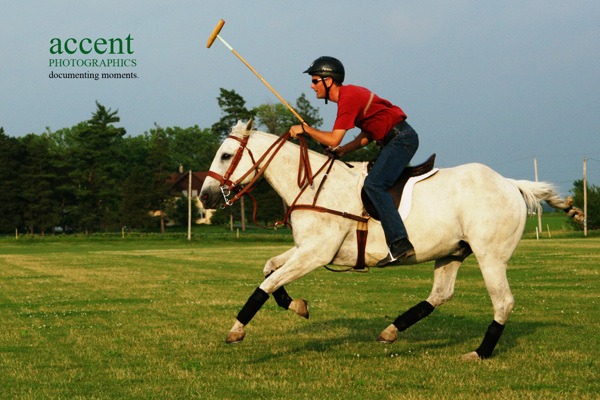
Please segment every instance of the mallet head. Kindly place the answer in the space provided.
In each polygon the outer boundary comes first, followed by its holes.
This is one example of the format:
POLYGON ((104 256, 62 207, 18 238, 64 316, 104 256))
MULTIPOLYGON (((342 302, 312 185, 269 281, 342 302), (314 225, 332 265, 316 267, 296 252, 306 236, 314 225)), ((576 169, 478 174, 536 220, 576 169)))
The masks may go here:
POLYGON ((210 48, 213 43, 217 37, 221 30, 225 22, 225 21, 221 19, 216 26, 209 38, 207 44, 207 48, 210 48))

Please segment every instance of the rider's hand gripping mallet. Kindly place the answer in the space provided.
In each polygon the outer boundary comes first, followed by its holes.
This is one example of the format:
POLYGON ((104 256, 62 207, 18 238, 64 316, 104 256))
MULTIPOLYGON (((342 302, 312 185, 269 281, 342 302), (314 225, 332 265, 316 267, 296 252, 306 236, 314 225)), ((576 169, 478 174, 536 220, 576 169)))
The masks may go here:
POLYGON ((213 31, 208 40, 207 45, 209 49, 217 37, 229 50, 230 50, 261 80, 279 99, 298 119, 302 124, 306 124, 302 118, 281 96, 259 75, 254 68, 247 63, 219 34, 225 22, 225 21, 221 19, 213 31))

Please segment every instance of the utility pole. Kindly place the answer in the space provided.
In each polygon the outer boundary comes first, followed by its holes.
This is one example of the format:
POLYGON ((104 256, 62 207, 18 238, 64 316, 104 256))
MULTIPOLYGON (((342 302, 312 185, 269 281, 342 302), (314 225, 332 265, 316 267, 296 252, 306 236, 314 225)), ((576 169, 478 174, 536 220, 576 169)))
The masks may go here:
POLYGON ((244 200, 244 196, 242 196, 240 200, 241 212, 241 223, 242 231, 244 231, 246 230, 245 217, 245 209, 244 200))
MULTIPOLYGON (((542 207, 540 203, 540 207, 538 209, 538 226, 539 232, 541 235, 542 231, 542 223, 541 219, 542 207)), ((537 161, 536 157, 534 157, 534 161, 535 177, 536 182, 538 182, 538 174, 537 161)))
POLYGON ((587 158, 584 157, 583 168, 583 185, 584 207, 584 219, 583 223, 584 229, 584 236, 587 236, 587 183, 586 170, 587 158))
POLYGON ((192 203, 191 205, 192 197, 192 172, 190 169, 189 173, 188 186, 188 240, 191 240, 191 233, 192 213, 192 203))

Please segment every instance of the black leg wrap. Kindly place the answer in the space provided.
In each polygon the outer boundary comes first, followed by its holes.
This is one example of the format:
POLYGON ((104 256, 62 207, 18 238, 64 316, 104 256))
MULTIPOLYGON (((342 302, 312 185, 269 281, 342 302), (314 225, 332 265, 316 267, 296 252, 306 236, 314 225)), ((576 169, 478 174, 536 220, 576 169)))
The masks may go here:
POLYGON ((398 317, 393 323, 399 331, 403 331, 417 322, 429 315, 435 308, 431 304, 426 301, 423 301, 418 304, 407 311, 398 317))
POLYGON ((277 304, 284 309, 287 310, 293 299, 289 296, 284 287, 282 286, 274 292, 272 294, 277 304))
POLYGON ((491 357, 492 353, 498 342, 503 332, 504 326, 500 324, 494 320, 489 326, 485 335, 482 343, 476 352, 482 360, 491 357))
POLYGON ((259 287, 254 292, 250 297, 242 309, 237 316, 237 320, 241 323, 245 325, 249 323, 250 321, 260 309, 268 299, 269 295, 259 287))

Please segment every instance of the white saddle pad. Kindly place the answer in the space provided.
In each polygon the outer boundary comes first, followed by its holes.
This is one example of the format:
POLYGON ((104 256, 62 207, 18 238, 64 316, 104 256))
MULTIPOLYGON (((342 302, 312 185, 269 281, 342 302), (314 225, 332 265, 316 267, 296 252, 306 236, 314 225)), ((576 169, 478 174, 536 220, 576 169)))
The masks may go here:
MULTIPOLYGON (((412 204, 412 195, 415 184, 433 175, 440 170, 437 168, 433 168, 430 172, 414 177, 409 178, 403 190, 400 203, 399 210, 402 220, 406 220, 410 212, 412 204)), ((368 174, 367 171, 367 162, 363 163, 362 175, 358 187, 358 192, 359 198, 364 184, 364 180, 368 174)))

